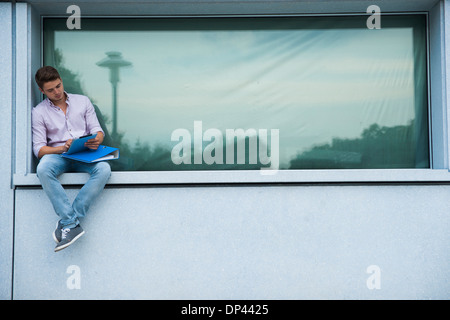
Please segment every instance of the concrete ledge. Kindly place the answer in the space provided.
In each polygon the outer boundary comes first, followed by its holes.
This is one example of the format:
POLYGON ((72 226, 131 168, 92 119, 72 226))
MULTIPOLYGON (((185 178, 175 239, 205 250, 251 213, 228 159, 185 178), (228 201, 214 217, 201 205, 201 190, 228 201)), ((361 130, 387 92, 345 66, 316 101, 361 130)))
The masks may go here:
MULTIPOLYGON (((147 14, 158 15, 187 15, 192 14, 196 15, 215 14, 274 14, 297 13, 309 14, 316 13, 366 13, 367 7, 373 3, 366 0, 317 0, 313 1, 307 0, 284 0, 280 1, 260 0, 221 0, 217 1, 203 0, 198 1, 174 0, 169 1, 161 0, 148 1, 144 0, 133 1, 127 0, 117 0, 111 1, 101 0, 93 1, 81 0, 59 1, 50 5, 48 0, 28 0, 41 14, 56 15, 64 15, 68 6, 74 4, 80 6, 82 15, 134 15, 138 14, 143 15, 147 14)), ((375 3, 382 8, 383 12, 410 11, 419 11, 428 10, 436 4, 436 0, 380 0, 375 3)))
MULTIPOLYGON (((269 183, 390 183, 399 183, 404 182, 413 183, 450 182, 450 172, 446 169, 437 170, 429 169, 343 169, 341 170, 273 170, 237 171, 233 170, 227 171, 175 171, 131 172, 113 172, 107 185, 146 185, 169 184, 210 184, 269 183)), ((15 174, 13 180, 15 187, 40 186, 40 181, 35 173, 23 175, 15 174)), ((59 178, 63 185, 81 185, 87 181, 88 175, 84 173, 65 173, 59 178)))

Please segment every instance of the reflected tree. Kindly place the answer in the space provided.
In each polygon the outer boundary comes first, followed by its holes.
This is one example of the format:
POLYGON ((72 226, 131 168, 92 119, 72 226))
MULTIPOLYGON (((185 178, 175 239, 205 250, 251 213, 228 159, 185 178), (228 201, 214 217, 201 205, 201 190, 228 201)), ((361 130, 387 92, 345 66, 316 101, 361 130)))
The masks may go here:
POLYGON ((318 145, 298 155, 290 161, 290 169, 340 169, 363 168, 415 168, 421 166, 416 161, 416 143, 414 140, 414 121, 411 121, 409 125, 388 127, 374 124, 363 130, 361 137, 354 139, 349 139, 333 138, 331 143, 318 145))

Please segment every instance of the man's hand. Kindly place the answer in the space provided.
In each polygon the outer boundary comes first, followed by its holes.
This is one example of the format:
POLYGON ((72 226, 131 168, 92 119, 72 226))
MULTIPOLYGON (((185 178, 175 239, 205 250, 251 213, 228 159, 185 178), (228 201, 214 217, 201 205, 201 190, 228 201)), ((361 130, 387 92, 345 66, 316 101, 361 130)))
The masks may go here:
POLYGON ((63 151, 61 152, 67 152, 69 149, 72 143, 73 139, 68 139, 70 140, 67 140, 63 147, 63 151))
POLYGON ((98 132, 96 138, 88 140, 85 144, 86 147, 93 150, 97 150, 99 146, 103 141, 103 134, 102 132, 98 132))

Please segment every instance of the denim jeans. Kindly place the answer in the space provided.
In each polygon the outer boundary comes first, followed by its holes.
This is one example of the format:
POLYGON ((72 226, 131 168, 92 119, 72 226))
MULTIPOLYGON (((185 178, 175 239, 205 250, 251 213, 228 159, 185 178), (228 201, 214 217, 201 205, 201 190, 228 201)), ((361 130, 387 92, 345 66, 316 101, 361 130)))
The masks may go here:
POLYGON ((99 162, 91 164, 67 159, 58 154, 47 154, 42 157, 37 167, 37 175, 45 192, 50 200, 57 215, 59 216, 61 225, 66 228, 71 228, 79 224, 79 219, 85 216, 90 206, 102 191, 111 174, 111 169, 109 163, 105 162, 99 162), (81 189, 72 204, 70 202, 65 191, 57 177, 65 172, 86 172, 90 174, 90 178, 81 189))

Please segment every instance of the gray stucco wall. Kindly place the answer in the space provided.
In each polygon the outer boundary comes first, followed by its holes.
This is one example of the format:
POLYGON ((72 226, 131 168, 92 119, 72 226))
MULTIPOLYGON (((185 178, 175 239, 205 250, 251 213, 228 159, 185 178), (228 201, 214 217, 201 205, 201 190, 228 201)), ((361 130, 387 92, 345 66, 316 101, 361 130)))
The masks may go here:
MULTIPOLYGON (((449 236, 450 222, 448 197, 450 185, 376 185, 294 186, 251 186, 107 188, 82 223, 86 233, 78 242, 58 253, 52 252, 55 245, 51 236, 57 219, 43 191, 39 189, 16 190, 16 212, 14 278, 14 299, 262 299, 448 299, 450 291, 450 263, 449 236), (372 275, 366 271, 371 265, 380 268, 380 289, 370 289, 366 283, 372 275), (80 289, 70 289, 68 268, 74 265, 79 268, 80 289)), ((69 189, 69 195, 73 199, 78 189, 69 189)))

